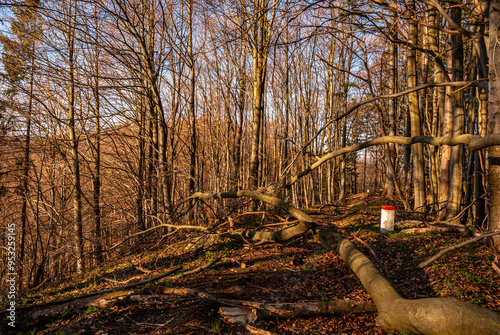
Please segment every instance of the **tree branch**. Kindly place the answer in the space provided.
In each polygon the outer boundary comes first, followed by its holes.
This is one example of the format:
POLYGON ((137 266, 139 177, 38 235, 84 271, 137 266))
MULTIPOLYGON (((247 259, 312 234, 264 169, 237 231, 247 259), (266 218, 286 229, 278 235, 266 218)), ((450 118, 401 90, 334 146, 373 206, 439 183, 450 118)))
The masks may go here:
MULTIPOLYGON (((436 83, 429 83, 412 88, 393 94, 382 95, 362 101, 348 109, 346 112, 331 120, 318 130, 314 136, 305 144, 300 152, 304 151, 324 130, 335 122, 349 115, 358 108, 364 105, 375 101, 379 99, 387 99, 399 97, 413 92, 432 87, 443 87, 449 86, 456 87, 460 87, 464 88, 470 85, 473 85, 487 89, 487 85, 478 84, 480 82, 489 80, 487 79, 480 79, 473 81, 448 82, 436 83)), ((285 170, 292 167, 289 164, 285 170)), ((285 172, 281 174, 285 176, 285 172)))
POLYGON ((442 250, 438 253, 427 260, 423 262, 418 265, 419 268, 424 268, 429 265, 431 264, 439 258, 452 251, 460 248, 470 244, 488 237, 500 234, 500 232, 490 232, 478 236, 469 240, 463 242, 459 244, 446 248, 442 250))
POLYGON ((385 136, 360 143, 334 151, 325 155, 320 159, 292 178, 285 186, 286 188, 290 188, 297 180, 313 171, 327 161, 343 154, 361 150, 376 145, 394 143, 404 145, 409 145, 419 143, 423 143, 435 146, 441 146, 445 145, 452 146, 463 144, 469 145, 469 150, 477 150, 496 145, 500 145, 500 132, 483 137, 479 135, 474 135, 466 134, 453 137, 440 137, 420 136, 412 137, 390 136, 385 136))

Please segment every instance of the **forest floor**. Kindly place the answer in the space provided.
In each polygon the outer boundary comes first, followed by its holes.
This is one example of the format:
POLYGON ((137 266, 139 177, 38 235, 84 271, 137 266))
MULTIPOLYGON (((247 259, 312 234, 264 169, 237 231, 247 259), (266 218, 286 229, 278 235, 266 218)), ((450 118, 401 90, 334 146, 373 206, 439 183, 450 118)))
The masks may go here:
MULTIPOLYGON (((202 247, 186 249, 187 243, 146 251, 136 247, 137 251, 77 278, 48 286, 36 292, 30 292, 23 297, 23 303, 35 303, 57 300, 133 282, 132 278, 137 281, 163 273, 176 265, 183 265, 184 269, 196 268, 219 256, 221 260, 209 269, 192 275, 172 276, 137 288, 144 294, 157 294, 167 287, 190 288, 206 292, 218 298, 272 302, 293 302, 343 300, 372 301, 358 279, 335 252, 326 250, 312 239, 312 233, 286 244, 245 247, 226 239, 208 242, 202 247)), ((396 223, 396 232, 387 234, 379 234, 380 210, 382 205, 391 204, 382 197, 353 197, 340 206, 322 207, 322 218, 340 226, 359 237, 371 246, 388 271, 395 287, 405 298, 412 299, 428 297, 454 297, 500 312, 500 275, 492 269, 495 253, 482 240, 445 255, 423 270, 416 266, 443 248, 463 242, 470 237, 453 234, 405 234, 397 232, 403 228, 416 227, 415 223, 396 223)), ((118 301, 113 305, 103 308, 92 307, 67 311, 50 323, 37 325, 30 334, 216 334, 251 334, 243 325, 225 323, 218 312, 220 305, 205 299, 171 296, 167 299, 137 302, 129 298, 118 301)), ((255 327, 277 334, 393 334, 381 330, 375 321, 376 313, 343 315, 335 314, 304 318, 276 319, 254 322, 255 327)), ((397 206, 396 221, 413 219, 397 206)), ((234 224, 250 224, 262 215, 244 217, 244 222, 234 224)), ((359 249, 370 257, 368 249, 357 243, 359 249)))

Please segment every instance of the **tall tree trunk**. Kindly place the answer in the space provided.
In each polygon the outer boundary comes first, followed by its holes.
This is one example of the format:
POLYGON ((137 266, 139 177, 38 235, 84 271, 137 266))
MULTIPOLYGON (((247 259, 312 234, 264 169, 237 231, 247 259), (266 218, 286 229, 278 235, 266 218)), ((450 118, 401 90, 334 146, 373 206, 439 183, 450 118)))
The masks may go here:
POLYGON ((74 218, 75 247, 77 266, 77 272, 80 273, 83 271, 83 228, 82 224, 81 191, 81 185, 79 157, 78 140, 76 133, 75 124, 74 95, 74 81, 70 80, 70 97, 68 114, 70 122, 69 123, 69 131, 71 147, 72 167, 72 171, 74 190, 73 200, 74 212, 74 218))
POLYGON ((31 128, 31 120, 33 104, 34 69, 34 41, 33 43, 30 73, 30 81, 28 109, 28 114, 26 118, 26 139, 24 151, 23 174, 21 195, 22 197, 21 226, 20 248, 20 253, 18 275, 19 281, 18 286, 18 290, 21 291, 23 286, 23 281, 24 263, 26 243, 25 244, 26 236, 26 227, 28 219, 27 215, 27 211, 29 187, 30 156, 31 128))
MULTIPOLYGON (((413 156, 414 184, 414 209, 420 212, 425 212, 425 180, 424 169, 423 144, 416 144, 412 146, 413 156)), ((418 96, 418 92, 413 92, 408 95, 409 112, 411 120, 411 136, 418 136, 422 135, 420 114, 418 96)), ((408 88, 413 88, 417 86, 416 48, 410 48, 407 63, 408 71, 408 88)), ((410 24, 409 33, 410 43, 417 45, 418 41, 418 35, 416 19, 411 19, 410 24)), ((415 1, 409 1, 409 7, 413 10, 415 10, 415 1)))
POLYGON ((233 188, 238 189, 242 187, 241 181, 243 173, 241 172, 242 154, 243 124, 244 120, 245 102, 246 82, 245 78, 246 64, 246 58, 242 57, 242 64, 239 69, 238 78, 239 87, 237 111, 237 118, 236 135, 234 155, 233 159, 235 164, 234 169, 234 184, 233 188))
MULTIPOLYGON (((500 73, 500 48, 498 48, 498 40, 500 37, 498 31, 500 28, 500 1, 496 0, 490 1, 489 16, 490 20, 489 25, 489 58, 490 62, 489 67, 489 115, 488 134, 500 133, 500 79, 497 74, 500 73)), ((489 176, 488 176, 490 194, 489 227, 489 231, 500 231, 500 146, 493 146, 488 149, 489 157, 489 176)), ((496 247, 500 247, 500 236, 498 235, 492 238, 496 247)))
MULTIPOLYGON (((486 201, 485 197, 486 191, 486 167, 485 156, 486 150, 475 151, 474 170, 474 194, 475 208, 474 223, 478 228, 483 225, 486 214, 486 201)), ((488 11, 487 9, 489 2, 477 0, 475 10, 478 14, 477 16, 480 20, 478 35, 479 54, 478 63, 478 79, 484 78, 488 78, 488 53, 484 35, 486 30, 488 18, 488 11)), ((488 93, 486 89, 478 88, 479 110, 477 118, 478 130, 479 135, 483 136, 487 136, 488 106, 488 93)))
POLYGON ((146 160, 145 135, 146 129, 146 115, 147 111, 145 105, 145 97, 143 93, 144 88, 137 94, 138 98, 138 110, 136 115, 139 131, 137 143, 138 149, 138 162, 137 171, 138 177, 137 185, 136 204, 137 228, 142 231, 146 229, 145 225, 144 210, 144 181, 145 173, 144 168, 146 160))
MULTIPOLYGON (((451 153, 450 168, 450 190, 446 216, 448 220, 459 214, 461 204, 463 183, 462 178, 462 163, 463 145, 453 146, 451 153)), ((455 34, 450 36, 451 42, 451 59, 452 81, 463 81, 463 50, 462 35, 455 34)), ((451 95, 453 119, 453 130, 452 134, 454 137, 463 134, 464 130, 464 117, 463 94, 463 89, 451 95)), ((451 16, 454 21, 461 24, 461 7, 454 6, 451 10, 451 16)))
POLYGON ((191 122, 190 127, 191 134, 190 141, 190 159, 189 190, 190 194, 195 193, 196 181, 196 144, 197 139, 196 130, 196 122, 195 99, 195 60, 193 48, 193 0, 190 0, 188 7, 188 51, 190 75, 189 109, 190 121, 191 122))
POLYGON ((69 20, 67 36, 68 48, 69 83, 68 100, 68 111, 70 146, 72 165, 72 174, 74 191, 73 198, 73 225, 75 237, 74 244, 75 244, 76 266, 77 273, 82 273, 84 267, 83 252, 83 237, 82 214, 82 196, 80 172, 79 153, 79 140, 76 135, 75 114, 75 93, 74 46, 75 42, 74 29, 74 4, 70 2, 69 13, 69 20))
MULTIPOLYGON (((388 144, 387 156, 387 164, 392 166, 386 170, 385 187, 388 198, 394 198, 395 186, 395 178, 396 178, 394 169, 396 160, 396 149, 394 144, 388 144)), ((389 93, 394 95, 397 91, 397 45, 391 41, 389 43, 389 93)), ((388 113, 388 136, 395 136, 396 132, 396 123, 395 119, 397 98, 393 98, 389 100, 388 113)), ((397 37, 396 22, 397 17, 395 12, 391 12, 391 38, 397 37)), ((392 1, 392 5, 396 5, 396 1, 392 1)))
POLYGON ((93 91, 95 106, 94 105, 95 127, 95 139, 94 144, 93 167, 92 181, 93 201, 92 205, 93 209, 94 233, 94 251, 96 254, 96 261, 97 265, 101 264, 103 260, 102 250, 101 221, 101 206, 100 202, 101 196, 101 143, 100 104, 99 81, 99 68, 98 51, 95 49, 95 67, 93 91))
MULTIPOLYGON (((346 196, 346 163, 347 155, 343 154, 341 158, 340 167, 340 187, 339 200, 343 200, 346 196)), ((342 148, 346 147, 347 139, 347 126, 346 117, 345 117, 340 121, 342 122, 341 126, 342 131, 341 136, 341 144, 342 148)))
POLYGON ((276 11, 276 8, 269 9, 269 0, 259 0, 255 3, 251 17, 252 22, 251 33, 251 48, 252 52, 254 80, 253 89, 253 96, 254 104, 252 126, 252 135, 250 159, 250 188, 257 189, 259 185, 259 149, 263 140, 261 137, 264 108, 264 99, 267 64, 267 60, 269 53, 269 47, 271 32, 276 11), (272 18, 268 19, 268 12, 270 9, 272 13, 272 18))
MULTIPOLYGON (((435 95, 431 120, 431 136, 437 137, 439 134, 439 125, 444 109, 445 87, 439 87, 435 89, 435 95)), ((439 148, 432 146, 430 149, 431 154, 430 163, 431 179, 433 203, 439 202, 439 170, 438 166, 439 154, 439 148)), ((429 47, 436 55, 440 54, 439 42, 437 29, 431 28, 437 26, 437 9, 430 9, 428 16, 429 23, 431 27, 428 29, 428 35, 429 47)), ((441 67, 436 64, 434 66, 434 82, 439 83, 444 82, 445 78, 441 67)))
MULTIPOLYGON (((475 213, 475 226, 482 227, 486 214, 486 201, 485 197, 486 193, 485 184, 485 150, 483 149, 475 152, 474 179, 474 198, 476 202, 475 213)), ((480 89, 479 99, 480 107, 479 105, 478 125, 479 134, 482 136, 487 136, 488 104, 488 97, 485 89, 480 89)))

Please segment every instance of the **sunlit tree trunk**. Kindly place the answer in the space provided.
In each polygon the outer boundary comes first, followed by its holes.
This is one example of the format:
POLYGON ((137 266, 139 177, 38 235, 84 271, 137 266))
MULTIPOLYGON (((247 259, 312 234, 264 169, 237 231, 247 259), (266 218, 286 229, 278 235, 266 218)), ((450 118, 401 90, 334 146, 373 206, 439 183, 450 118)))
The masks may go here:
POLYGON ((196 144, 197 146, 196 123, 195 98, 195 59, 193 49, 193 1, 190 0, 188 6, 188 58, 190 73, 189 81, 190 85, 189 92, 189 104, 190 128, 191 133, 190 140, 190 159, 189 190, 190 194, 195 193, 196 181, 196 144))
POLYGON ((253 22, 249 30, 251 36, 249 43, 252 51, 254 81, 253 86, 253 99, 254 103, 252 125, 252 135, 250 159, 250 185, 252 189, 257 189, 260 181, 259 170, 259 149, 263 140, 261 135, 264 109, 264 97, 267 67, 267 61, 269 54, 270 40, 276 12, 276 6, 269 6, 269 0, 257 0, 253 6, 250 16, 253 22), (268 12, 271 12, 271 19, 268 12))
MULTIPOLYGON (((415 201, 414 205, 414 209, 424 213, 425 209, 425 181, 424 168, 423 145, 421 144, 412 145, 414 178, 414 197, 415 201)), ((411 136, 418 136, 422 135, 422 129, 418 97, 418 92, 413 92, 408 95, 409 112, 411 120, 411 136)), ((408 66, 408 88, 412 88, 417 86, 416 55, 416 49, 412 48, 408 51, 407 68, 408 66)), ((411 19, 410 23, 409 34, 410 42, 416 46, 418 42, 418 35, 416 19, 411 19)), ((413 10, 415 10, 415 5, 414 1, 409 1, 409 7, 413 10)))
MULTIPOLYGON (((388 167, 386 172, 385 185, 386 193, 389 198, 393 198, 395 190, 395 175, 396 149, 394 144, 389 144, 387 154, 388 154, 387 161, 388 167)), ((389 43, 389 93, 394 95, 397 91, 397 45, 391 41, 389 43)), ((396 114, 396 105, 397 99, 393 98, 389 100, 388 113, 388 136, 395 136, 396 126, 395 116, 396 114)), ((395 38, 397 34, 396 29, 396 23, 397 17, 395 12, 391 12, 391 37, 395 38)), ((392 1, 392 5, 396 5, 396 1, 392 1)))
MULTIPOLYGON (((462 163, 463 145, 459 145, 452 148, 450 164, 450 190, 446 216, 449 219, 454 217, 459 213, 462 197, 462 190, 463 186, 462 175, 462 163)), ((452 81, 463 81, 463 48, 462 35, 455 34, 450 36, 451 42, 451 59, 452 81)), ((463 89, 451 95, 453 119, 453 129, 452 136, 457 136, 463 134, 464 130, 464 117, 463 94, 463 89)), ((451 9, 451 16, 454 21, 460 24, 461 20, 461 8, 456 6, 451 9)))
MULTIPOLYGON (((497 74, 500 73, 500 49, 498 46, 498 40, 500 36, 498 32, 500 28, 500 1, 496 0, 490 1, 489 16, 489 73, 489 113, 488 134, 500 133, 500 79, 497 74)), ((490 196, 489 223, 489 231, 500 231, 500 146, 493 146, 488 149, 489 157, 489 176, 488 176, 490 196)), ((500 247, 500 238, 498 235, 492 238, 496 247, 500 247)))
POLYGON ((79 142, 75 122, 76 111, 75 110, 75 58, 74 52, 75 42, 75 26, 74 28, 75 14, 74 3, 70 2, 68 10, 68 26, 65 35, 68 48, 68 83, 69 87, 68 94, 68 108, 67 113, 69 122, 68 125, 72 166, 72 172, 74 192, 73 197, 73 225, 75 237, 74 243, 75 247, 76 263, 77 273, 82 273, 84 268, 83 257, 83 236, 82 213, 82 195, 80 171, 79 150, 79 142))
MULTIPOLYGON (((444 109, 444 105, 445 87, 439 87, 434 89, 434 100, 431 124, 431 136, 437 137, 439 134, 439 123, 442 117, 444 109)), ((437 203, 439 200, 439 168, 438 164, 439 158, 439 148, 432 146, 430 149, 430 170, 431 174, 432 196, 433 203, 437 203)), ((428 35, 429 47, 436 55, 440 55, 439 40, 436 28, 432 28, 437 26, 437 11, 434 9, 430 9, 428 16, 429 23, 432 27, 428 28, 428 35)), ((444 82, 444 75, 441 67, 436 64, 434 66, 434 82, 439 83, 444 82)))

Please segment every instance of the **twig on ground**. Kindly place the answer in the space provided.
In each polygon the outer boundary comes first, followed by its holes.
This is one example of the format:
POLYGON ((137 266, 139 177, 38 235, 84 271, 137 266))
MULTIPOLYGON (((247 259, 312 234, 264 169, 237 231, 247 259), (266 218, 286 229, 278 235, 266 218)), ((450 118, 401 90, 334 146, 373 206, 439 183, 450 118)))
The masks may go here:
POLYGON ((489 232, 468 240, 456 245, 446 248, 440 251, 440 252, 426 260, 427 261, 422 262, 417 266, 420 268, 424 268, 429 265, 431 264, 439 258, 448 253, 452 251, 470 244, 483 239, 489 237, 500 234, 500 232, 489 232))
POLYGON ((187 275, 197 273, 212 266, 220 260, 222 259, 220 258, 222 257, 218 256, 208 263, 192 270, 191 270, 178 274, 178 276, 187 275))

